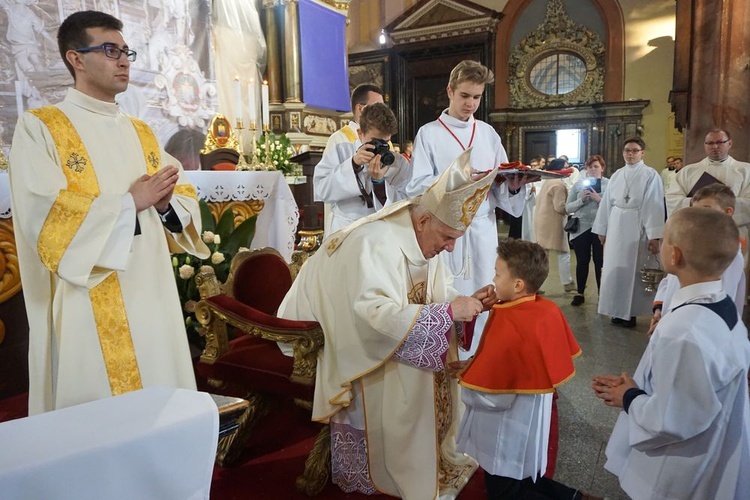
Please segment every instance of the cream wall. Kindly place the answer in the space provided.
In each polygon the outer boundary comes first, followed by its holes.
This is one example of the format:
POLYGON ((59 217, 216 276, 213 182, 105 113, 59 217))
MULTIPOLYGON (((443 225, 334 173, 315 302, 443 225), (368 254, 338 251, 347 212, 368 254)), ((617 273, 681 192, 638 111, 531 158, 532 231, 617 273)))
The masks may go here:
POLYGON ((647 144, 647 152, 644 162, 658 170, 664 167, 668 149, 669 137, 676 132, 669 126, 671 109, 668 99, 672 84, 674 57, 675 15, 675 2, 671 0, 629 0, 620 2, 625 22, 625 70, 624 99, 646 99, 652 102, 644 111, 643 123, 644 127, 643 137, 647 144))

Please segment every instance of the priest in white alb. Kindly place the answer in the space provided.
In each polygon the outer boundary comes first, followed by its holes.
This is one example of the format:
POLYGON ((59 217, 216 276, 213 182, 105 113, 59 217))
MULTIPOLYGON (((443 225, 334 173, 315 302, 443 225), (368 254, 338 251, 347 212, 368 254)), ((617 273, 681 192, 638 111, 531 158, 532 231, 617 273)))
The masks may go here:
MULTIPOLYGON (((716 129, 707 133, 704 140, 704 149, 707 156, 699 162, 690 164, 679 169, 674 180, 666 191, 665 196, 669 215, 681 208, 689 206, 694 192, 711 183, 719 182, 728 186, 734 193, 736 198, 735 211, 733 217, 740 231, 740 239, 747 242, 750 235, 750 163, 738 161, 728 154, 732 146, 732 140, 728 130, 716 129)), ((748 248, 746 244, 743 248, 746 269, 748 265, 748 248)))
POLYGON ((114 98, 128 86, 130 64, 137 57, 122 38, 122 23, 106 13, 87 11, 73 14, 62 23, 57 37, 66 65, 76 79, 62 103, 25 112, 18 121, 10 155, 10 178, 14 226, 29 326, 29 414, 41 413, 156 385, 192 389, 196 386, 170 255, 170 251, 187 251, 204 259, 210 254, 200 238, 200 218, 195 189, 187 183, 178 162, 163 151, 148 125, 121 112, 114 98))
POLYGON ((278 316, 290 319, 319 321, 325 336, 325 346, 318 360, 312 420, 331 424, 332 480, 346 492, 381 493, 408 499, 456 498, 477 467, 475 460, 456 452, 455 433, 461 406, 456 380, 448 376, 446 365, 457 358, 457 343, 464 338, 454 322, 469 321, 496 301, 491 285, 475 292, 472 296, 462 296, 451 286, 452 275, 437 254, 452 250, 466 230, 495 179, 489 175, 475 176, 469 164, 470 150, 459 157, 420 198, 398 202, 352 224, 327 238, 318 252, 306 262, 279 309, 278 316))

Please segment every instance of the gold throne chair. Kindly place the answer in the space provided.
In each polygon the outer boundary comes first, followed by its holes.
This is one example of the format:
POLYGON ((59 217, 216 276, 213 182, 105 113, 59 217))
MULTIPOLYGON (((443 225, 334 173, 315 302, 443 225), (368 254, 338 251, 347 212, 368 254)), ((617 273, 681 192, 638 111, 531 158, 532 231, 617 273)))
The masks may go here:
MULTIPOLYGON (((231 466, 238 458, 258 421, 268 415, 282 399, 291 400, 297 405, 311 411, 318 355, 325 341, 318 322, 294 321, 276 317, 276 311, 307 255, 297 252, 291 269, 278 252, 271 248, 239 252, 232 261, 227 283, 220 284, 211 268, 206 268, 195 277, 201 296, 195 312, 206 339, 206 347, 196 367, 198 375, 207 379, 212 392, 228 396, 240 397, 249 401, 249 408, 240 420, 237 432, 220 440, 217 461, 221 466, 231 466), (294 351, 293 359, 281 353, 277 341, 291 345, 294 351), (234 327, 236 338, 229 340, 227 325, 234 327)), ((296 481, 297 489, 311 496, 318 494, 326 484, 330 473, 330 431, 328 425, 322 425, 303 471, 296 481)))

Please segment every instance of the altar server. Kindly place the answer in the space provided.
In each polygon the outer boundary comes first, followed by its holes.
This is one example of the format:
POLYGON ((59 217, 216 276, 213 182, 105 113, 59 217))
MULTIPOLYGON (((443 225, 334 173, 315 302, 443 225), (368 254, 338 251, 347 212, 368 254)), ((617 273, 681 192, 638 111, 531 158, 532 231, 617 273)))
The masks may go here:
POLYGON ((721 288, 721 275, 736 256, 739 233, 735 223, 724 214, 705 208, 685 208, 674 213, 667 222, 661 249, 662 261, 666 271, 678 277, 681 287, 672 298, 669 312, 658 324, 633 377, 626 374, 594 377, 593 390, 607 405, 622 408, 606 449, 606 469, 617 475, 624 491, 633 499, 748 499, 750 495, 750 405, 748 397, 748 367, 750 363, 750 344, 734 303, 721 288))
POLYGON ((603 194, 592 229, 593 233, 598 235, 604 247, 604 254, 598 312, 612 317, 612 323, 617 326, 633 328, 636 324, 636 316, 650 314, 653 295, 645 291, 640 281, 640 272, 649 253, 657 254, 665 220, 662 182, 657 172, 643 162, 646 145, 640 137, 625 140, 623 147, 625 166, 617 170, 610 179, 607 190, 603 194))
MULTIPOLYGON (((499 136, 492 126, 473 117, 480 104, 486 85, 493 83, 495 77, 490 69, 475 61, 466 60, 459 63, 451 72, 447 89, 450 106, 441 113, 438 119, 421 127, 416 135, 412 160, 412 176, 406 191, 407 196, 414 196, 424 191, 446 168, 460 154, 471 147, 471 167, 477 171, 489 171, 508 161, 507 155, 499 136)), ((517 179, 507 179, 499 175, 493 184, 488 197, 481 204, 472 224, 453 252, 445 257, 449 268, 455 278, 454 285, 461 293, 469 294, 481 287, 490 283, 494 274, 495 248, 498 242, 495 209, 500 208, 516 218, 523 213, 526 195, 525 183, 538 178, 523 176, 517 179)), ((473 345, 460 356, 466 360, 475 352, 480 336, 476 334, 473 345)), ((487 315, 483 313, 478 319, 476 329, 481 332, 487 315)))
POLYGON ((210 254, 200 238, 200 215, 194 187, 187 183, 179 162, 162 150, 152 130, 143 122, 122 113, 114 98, 128 87, 130 66, 137 54, 123 41, 121 21, 107 14, 88 10, 70 15, 58 29, 59 50, 76 83, 61 103, 25 112, 18 121, 10 155, 10 177, 15 233, 29 326, 29 414, 35 414, 156 385, 193 389, 197 388, 169 252, 187 251, 204 259, 210 254))

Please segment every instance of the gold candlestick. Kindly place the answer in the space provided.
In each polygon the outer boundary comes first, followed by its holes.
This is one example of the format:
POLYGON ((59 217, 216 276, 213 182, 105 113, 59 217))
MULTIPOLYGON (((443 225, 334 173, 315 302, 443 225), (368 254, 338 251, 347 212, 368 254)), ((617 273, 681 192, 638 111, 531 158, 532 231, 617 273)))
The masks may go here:
POLYGON ((237 118, 235 127, 237 131, 239 159, 235 170, 241 171, 250 170, 251 166, 247 162, 245 158, 243 144, 243 136, 244 124, 242 118, 237 118))
POLYGON ((262 166, 259 161, 258 156, 258 151, 256 139, 256 135, 257 125, 255 121, 250 121, 251 138, 252 150, 249 156, 250 162, 250 166, 251 170, 257 171, 262 170, 262 166))
POLYGON ((270 153, 270 127, 268 123, 264 125, 265 153, 265 162, 263 170, 270 171, 276 170, 276 168, 273 164, 270 153))

